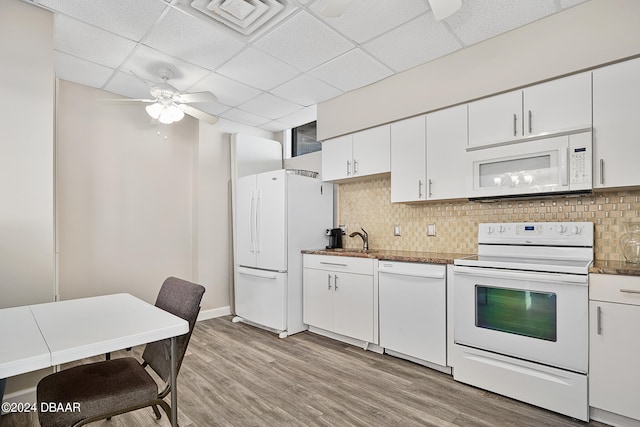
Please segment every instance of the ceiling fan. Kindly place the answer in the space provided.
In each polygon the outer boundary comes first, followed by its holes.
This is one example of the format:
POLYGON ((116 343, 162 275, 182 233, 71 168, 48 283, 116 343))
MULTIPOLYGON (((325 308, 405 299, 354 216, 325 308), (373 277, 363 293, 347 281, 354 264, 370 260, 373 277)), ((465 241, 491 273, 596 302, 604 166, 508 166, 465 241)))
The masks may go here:
POLYGON ((187 114, 193 117, 211 124, 215 124, 219 121, 218 117, 213 116, 188 104, 196 103, 213 102, 217 100, 216 96, 208 92, 182 93, 167 82, 174 76, 174 72, 169 68, 162 67, 159 71, 159 75, 163 82, 150 84, 137 76, 137 77, 148 85, 150 94, 154 99, 122 99, 118 101, 131 101, 135 102, 152 103, 145 107, 147 112, 153 119, 157 119, 160 123, 169 124, 180 120, 187 114))
MULTIPOLYGON (((430 6, 436 20, 442 20, 454 13, 461 7, 461 0, 429 0, 430 6)), ((324 7, 321 11, 321 14, 326 17, 339 17, 344 12, 351 2, 353 0, 327 0, 324 7)))

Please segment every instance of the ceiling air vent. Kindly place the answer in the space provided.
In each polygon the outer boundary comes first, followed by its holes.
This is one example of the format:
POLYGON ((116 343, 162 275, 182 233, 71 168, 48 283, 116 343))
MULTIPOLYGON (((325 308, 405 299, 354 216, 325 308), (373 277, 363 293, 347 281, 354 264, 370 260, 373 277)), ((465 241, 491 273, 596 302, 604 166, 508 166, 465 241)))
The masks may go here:
POLYGON ((290 4, 290 0, 195 0, 190 3, 190 6, 201 14, 213 19, 246 36, 252 35, 258 30, 264 30, 272 26, 290 14, 296 8, 290 4))

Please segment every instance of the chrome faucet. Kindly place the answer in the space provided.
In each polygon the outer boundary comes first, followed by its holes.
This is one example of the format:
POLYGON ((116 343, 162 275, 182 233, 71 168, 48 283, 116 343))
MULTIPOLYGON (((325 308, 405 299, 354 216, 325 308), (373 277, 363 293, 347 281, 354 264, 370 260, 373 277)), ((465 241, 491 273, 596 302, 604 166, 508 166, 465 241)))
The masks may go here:
POLYGON ((363 251, 367 251, 369 250, 368 241, 368 233, 363 229, 365 228, 361 228, 361 229, 363 233, 358 232, 354 232, 350 234, 351 239, 352 238, 357 235, 361 237, 363 241, 363 251))

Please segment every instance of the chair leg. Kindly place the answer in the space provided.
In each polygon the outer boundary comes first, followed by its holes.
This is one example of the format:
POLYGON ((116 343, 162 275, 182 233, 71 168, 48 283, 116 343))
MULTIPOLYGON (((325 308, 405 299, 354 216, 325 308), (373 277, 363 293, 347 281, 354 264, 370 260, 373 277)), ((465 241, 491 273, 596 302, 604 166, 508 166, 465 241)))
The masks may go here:
POLYGON ((161 419, 161 413, 160 413, 158 408, 157 405, 153 405, 152 407, 157 420, 161 419))

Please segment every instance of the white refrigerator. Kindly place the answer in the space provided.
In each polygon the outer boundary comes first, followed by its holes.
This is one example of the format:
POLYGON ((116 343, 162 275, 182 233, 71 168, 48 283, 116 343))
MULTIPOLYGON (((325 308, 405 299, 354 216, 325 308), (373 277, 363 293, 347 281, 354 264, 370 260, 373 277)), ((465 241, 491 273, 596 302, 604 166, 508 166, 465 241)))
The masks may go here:
POLYGON ((245 321, 277 332, 282 337, 305 330, 302 318, 302 250, 326 247, 325 230, 333 227, 333 185, 321 181, 314 172, 281 169, 238 178, 236 183, 235 224, 235 268, 234 293, 236 321, 245 321))

